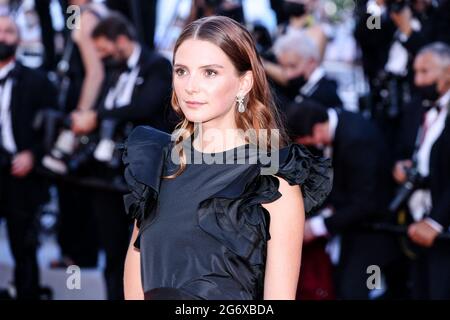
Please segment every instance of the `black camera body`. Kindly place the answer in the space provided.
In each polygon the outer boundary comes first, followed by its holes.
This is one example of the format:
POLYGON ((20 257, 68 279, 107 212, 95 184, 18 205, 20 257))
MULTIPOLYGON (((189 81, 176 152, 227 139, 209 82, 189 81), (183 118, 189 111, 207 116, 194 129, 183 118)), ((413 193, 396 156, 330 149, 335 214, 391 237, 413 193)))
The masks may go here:
POLYGON ((124 125, 120 124, 118 120, 112 119, 105 119, 100 122, 99 129, 90 134, 77 136, 71 130, 71 123, 70 116, 62 112, 47 110, 40 117, 40 124, 43 128, 45 135, 45 143, 47 154, 43 157, 42 162, 43 167, 52 172, 61 175, 73 174, 77 175, 84 171, 83 168, 87 167, 94 161, 101 162, 112 168, 117 168, 121 165, 120 155, 116 148, 116 144, 124 140, 131 128, 128 124, 124 125))
POLYGON ((398 188, 396 195, 389 205, 389 211, 393 213, 397 213, 406 203, 409 199, 414 191, 418 189, 424 182, 424 178, 418 171, 416 166, 406 169, 407 180, 398 188))

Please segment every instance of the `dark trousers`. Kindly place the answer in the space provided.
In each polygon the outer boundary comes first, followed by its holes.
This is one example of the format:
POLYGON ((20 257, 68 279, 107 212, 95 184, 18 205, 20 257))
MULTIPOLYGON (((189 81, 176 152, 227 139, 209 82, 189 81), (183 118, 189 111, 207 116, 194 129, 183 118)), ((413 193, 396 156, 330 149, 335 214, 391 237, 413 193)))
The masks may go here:
POLYGON ((38 203, 37 194, 42 194, 42 187, 34 177, 16 178, 10 175, 9 169, 1 169, 0 180, 0 215, 6 218, 10 249, 15 262, 14 277, 15 284, 18 299, 38 299, 39 295, 39 275, 36 254, 38 243, 37 233, 38 229, 37 213, 38 203))
POLYGON ((113 300, 124 300, 123 289, 123 282, 124 264, 129 242, 129 238, 131 221, 126 214, 123 201, 123 195, 118 192, 96 189, 92 192, 93 200, 93 206, 94 214, 96 218, 98 227, 98 234, 101 246, 104 248, 106 255, 106 267, 104 273, 107 289, 108 299, 113 300))
MULTIPOLYGON (((371 291, 368 285, 368 280, 371 275, 375 275, 374 271, 368 270, 368 266, 379 266, 380 274, 385 275, 392 265, 398 258, 400 254, 398 243, 395 236, 387 234, 380 234, 368 232, 355 232, 351 234, 342 235, 340 260, 334 271, 337 299, 348 300, 367 300, 371 291)), ((373 284, 372 279, 371 277, 370 283, 373 284)))
POLYGON ((74 263, 80 267, 96 267, 99 247, 97 233, 97 228, 92 205, 92 192, 90 189, 70 183, 64 183, 62 182, 57 185, 58 189, 59 208, 58 237, 58 242, 63 256, 71 259, 74 263))
POLYGON ((437 240, 433 246, 427 249, 421 248, 416 259, 412 263, 411 272, 412 294, 413 299, 450 300, 450 242, 442 240, 437 240))

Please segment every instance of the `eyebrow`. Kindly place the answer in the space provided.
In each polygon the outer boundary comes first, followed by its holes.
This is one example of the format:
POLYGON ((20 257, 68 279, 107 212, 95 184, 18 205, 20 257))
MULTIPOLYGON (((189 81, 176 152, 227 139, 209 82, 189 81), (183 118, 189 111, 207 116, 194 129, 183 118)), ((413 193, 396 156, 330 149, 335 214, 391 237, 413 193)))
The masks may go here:
MULTIPOLYGON (((201 69, 210 68, 223 68, 221 69, 225 68, 221 65, 215 64, 211 64, 209 65, 205 65, 200 67, 201 69)), ((189 69, 188 67, 182 64, 175 64, 174 67, 183 67, 189 69)))

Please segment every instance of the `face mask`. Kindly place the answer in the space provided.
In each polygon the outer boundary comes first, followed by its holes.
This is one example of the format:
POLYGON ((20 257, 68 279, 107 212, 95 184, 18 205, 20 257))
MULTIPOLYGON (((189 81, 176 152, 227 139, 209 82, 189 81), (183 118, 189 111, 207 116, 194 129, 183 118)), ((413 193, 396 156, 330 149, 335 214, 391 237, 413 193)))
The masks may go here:
POLYGON ((304 4, 300 3, 297 3, 286 1, 283 6, 283 9, 285 13, 288 17, 298 17, 303 16, 306 12, 304 4))
POLYGON ((302 87, 306 84, 307 80, 302 74, 301 76, 291 79, 288 82, 288 87, 292 88, 296 90, 301 88, 302 87))
POLYGON ((440 95, 437 89, 437 84, 436 82, 432 84, 425 86, 421 86, 417 88, 419 92, 419 93, 424 100, 428 100, 433 102, 437 100, 440 96, 440 95))
POLYGON ((6 60, 14 56, 16 51, 17 45, 15 44, 8 44, 4 42, 0 42, 0 60, 6 60))

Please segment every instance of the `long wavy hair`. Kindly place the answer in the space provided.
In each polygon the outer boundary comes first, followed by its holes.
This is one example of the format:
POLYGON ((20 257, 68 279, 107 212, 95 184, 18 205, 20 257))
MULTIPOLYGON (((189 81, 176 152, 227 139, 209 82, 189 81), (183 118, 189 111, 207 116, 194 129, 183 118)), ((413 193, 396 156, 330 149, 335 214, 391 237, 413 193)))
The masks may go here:
MULTIPOLYGON (((245 27, 234 20, 223 16, 213 16, 199 19, 187 25, 176 42, 174 49, 173 60, 178 49, 183 42, 189 39, 195 39, 207 41, 219 47, 230 59, 240 76, 242 76, 248 71, 253 72, 253 85, 246 98, 246 108, 244 113, 236 113, 235 119, 237 128, 245 131, 252 128, 257 136, 260 129, 267 129, 267 138, 263 147, 269 149, 271 145, 271 137, 276 136, 280 147, 284 146, 288 143, 288 139, 275 104, 262 62, 256 50, 254 41, 250 33, 245 27)), ((186 119, 179 105, 175 91, 173 89, 171 100, 172 107, 181 120, 176 127, 180 133, 175 138, 174 148, 178 151, 180 166, 177 172, 164 178, 175 178, 184 171, 186 164, 186 157, 182 146, 184 141, 192 136, 194 132, 194 123, 186 119)))

